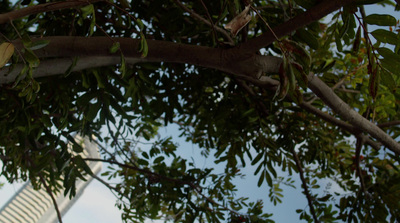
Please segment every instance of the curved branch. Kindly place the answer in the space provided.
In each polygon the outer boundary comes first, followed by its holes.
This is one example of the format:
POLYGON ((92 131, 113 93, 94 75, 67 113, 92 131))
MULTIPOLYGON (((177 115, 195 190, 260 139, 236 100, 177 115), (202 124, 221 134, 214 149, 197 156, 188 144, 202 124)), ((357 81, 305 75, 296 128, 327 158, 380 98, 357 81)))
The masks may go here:
MULTIPOLYGON (((120 42, 120 47, 125 57, 138 62, 162 62, 185 63, 210 68, 217 69, 228 73, 250 77, 263 72, 273 72, 277 70, 281 61, 280 58, 271 56, 251 55, 242 56, 240 51, 232 51, 228 49, 215 48, 176 43, 166 41, 150 40, 146 40, 148 45, 148 56, 142 59, 140 51, 138 52, 140 41, 139 39, 125 38, 93 37, 59 36, 56 37, 32 38, 33 42, 40 40, 46 40, 50 43, 45 47, 34 51, 37 56, 43 60, 43 58, 58 58, 75 57, 86 58, 88 62, 92 58, 98 58, 103 57, 103 61, 104 65, 109 65, 111 60, 115 63, 119 63, 118 59, 121 55, 109 53, 111 46, 116 42, 120 42)), ((67 65, 63 65, 65 66, 61 69, 53 68, 49 70, 55 70, 50 74, 60 74, 64 72, 67 65)), ((12 42, 18 50, 22 50, 23 44, 18 40, 12 42)), ((0 78, 0 83, 5 83, 1 79, 4 75, 6 71, 2 71, 0 78)), ((100 61, 91 61, 97 66, 101 66, 100 61)), ((37 69, 44 65, 51 66, 47 63, 41 64, 37 69)), ((69 64, 65 60, 63 64, 69 64)), ((46 68, 43 67, 44 73, 46 68)))
POLYGON ((88 5, 96 2, 105 1, 103 0, 67 0, 65 1, 53 2, 31 6, 17 10, 6 13, 0 14, 0 24, 8 23, 9 22, 13 20, 27 16, 44 12, 52 11, 82 6, 88 5))

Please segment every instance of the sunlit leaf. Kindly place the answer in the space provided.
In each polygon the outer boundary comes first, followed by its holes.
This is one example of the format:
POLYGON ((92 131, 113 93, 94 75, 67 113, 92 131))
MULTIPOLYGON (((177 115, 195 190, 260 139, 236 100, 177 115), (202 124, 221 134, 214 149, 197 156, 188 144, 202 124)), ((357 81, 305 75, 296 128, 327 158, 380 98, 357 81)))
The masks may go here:
POLYGON ((11 43, 5 43, 7 42, 0 44, 0 68, 4 67, 4 66, 9 60, 13 54, 14 52, 14 45, 11 43))
POLYGON ((29 49, 32 50, 37 50, 42 48, 46 46, 51 42, 47 40, 39 40, 34 42, 33 41, 30 45, 29 43, 29 49))

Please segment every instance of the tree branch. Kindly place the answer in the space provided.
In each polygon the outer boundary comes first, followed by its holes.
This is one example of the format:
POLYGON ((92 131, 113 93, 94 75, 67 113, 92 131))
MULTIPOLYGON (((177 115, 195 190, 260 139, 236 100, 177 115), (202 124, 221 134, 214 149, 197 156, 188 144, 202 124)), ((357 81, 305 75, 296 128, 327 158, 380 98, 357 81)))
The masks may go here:
POLYGON ((82 160, 88 161, 103 162, 111 164, 114 164, 124 168, 131 169, 151 176, 156 177, 159 179, 162 179, 168 181, 191 186, 195 186, 192 182, 188 181, 185 181, 177 179, 171 178, 152 172, 148 170, 144 169, 134 166, 118 162, 119 161, 108 160, 104 159, 92 158, 85 158, 82 160))
POLYGON ((293 158, 296 164, 297 168, 299 172, 300 178, 302 182, 303 189, 307 199, 311 214, 312 214, 314 221, 314 222, 318 223, 320 222, 318 219, 314 209, 313 200, 309 191, 306 180, 304 176, 304 172, 299 159, 296 152, 295 153, 294 147, 291 152, 292 152, 293 158))
POLYGON ((273 34, 274 32, 279 39, 289 34, 294 31, 322 18, 330 13, 334 12, 342 7, 350 4, 356 2, 356 0, 344 0, 338 1, 324 0, 312 8, 301 14, 296 16, 288 21, 277 26, 278 27, 273 28, 273 33, 270 31, 267 31, 263 34, 238 46, 252 52, 255 52, 262 48, 267 46, 276 40, 273 34))
MULTIPOLYGON (((50 43, 45 47, 34 51, 37 56, 43 60, 43 58, 56 58, 75 57, 86 58, 87 63, 93 63, 101 67, 101 63, 108 65, 114 61, 114 63, 120 63, 115 58, 119 58, 120 54, 112 54, 109 49, 116 42, 120 42, 120 47, 125 57, 136 62, 161 62, 184 63, 210 68, 217 69, 232 74, 252 77, 262 73, 276 71, 279 67, 281 60, 279 57, 255 55, 244 55, 237 51, 232 51, 228 49, 215 48, 185 44, 154 40, 146 40, 148 45, 148 56, 142 59, 140 51, 138 52, 140 41, 139 39, 125 38, 89 37, 90 38, 82 37, 59 36, 56 37, 32 38, 33 42, 40 40, 46 40, 50 43), (98 58, 103 57, 102 61, 90 61, 90 57, 94 57, 98 58), (109 58, 114 57, 114 59, 109 58)), ((47 68, 41 68, 42 64, 37 68, 48 74, 59 74, 65 72, 68 62, 64 61, 63 69, 52 68, 53 65, 47 64, 47 68), (47 69, 59 72, 55 73, 46 72, 47 69)), ((19 39, 13 42, 17 50, 23 49, 23 44, 19 39)), ((6 83, 1 80, 5 74, 5 71, 0 71, 2 75, 0 76, 0 83, 6 83)), ((87 67, 82 63, 82 68, 87 67)))
POLYGON ((384 123, 383 123, 376 125, 380 128, 385 128, 397 125, 400 125, 400 120, 395 120, 397 121, 392 121, 384 123))
POLYGON ((360 164, 360 156, 362 148, 365 142, 364 137, 358 137, 357 140, 356 144, 355 161, 354 159, 355 163, 356 172, 360 180, 361 188, 361 189, 365 196, 366 194, 366 189, 364 180, 361 169, 360 164))
POLYGON ((17 10, 1 14, 0 15, 0 24, 8 23, 9 22, 13 20, 27 16, 44 12, 53 11, 87 5, 97 2, 104 1, 106 0, 66 0, 64 1, 52 2, 43 4, 35 5, 24 8, 17 10))
POLYGON ((56 211, 59 223, 60 223, 64 222, 62 220, 61 214, 58 207, 57 203, 53 195, 52 191, 45 181, 43 176, 40 174, 39 173, 40 179, 40 180, 44 186, 47 192, 51 198, 54 205, 55 211, 56 211))
MULTIPOLYGON (((217 206, 223 209, 224 210, 228 211, 237 215, 241 215, 241 214, 232 209, 229 208, 223 205, 218 203, 209 197, 202 193, 200 189, 201 187, 189 181, 184 181, 177 179, 167 177, 150 171, 133 166, 125 164, 115 161, 102 159, 92 158, 86 158, 82 160, 88 161, 103 162, 105 162, 110 164, 114 164, 125 168, 130 169, 149 175, 157 177, 159 179, 163 179, 171 182, 175 182, 180 184, 187 185, 191 188, 199 195, 204 199, 211 203, 212 205, 217 206)), ((115 191, 119 193, 121 193, 117 188, 113 187, 106 182, 100 178, 94 175, 93 176, 93 177, 110 189, 115 191)))
POLYGON ((400 155, 400 144, 398 143, 381 129, 380 128, 363 117, 355 111, 335 94, 332 89, 316 76, 312 74, 308 77, 309 81, 308 87, 326 104, 335 112, 340 115, 343 119, 347 121, 355 127, 359 128, 362 131, 366 132, 384 145, 389 149, 399 155, 400 155))
MULTIPOLYGON (((61 58, 55 59, 41 60, 39 66, 34 70, 33 75, 34 78, 44 77, 62 74, 65 74, 71 66, 73 62, 73 58, 61 58)), ((120 63, 121 59, 119 55, 113 56, 108 56, 79 57, 74 67, 72 67, 71 72, 84 70, 84 69, 115 65, 120 63)), ((9 73, 7 69, 0 70, 0 83, 10 83, 14 81, 23 69, 25 65, 23 64, 17 64, 9 73)), ((134 64, 143 60, 140 58, 125 58, 127 64, 134 64)))
POLYGON ((222 28, 211 23, 211 22, 204 18, 203 17, 192 10, 186 7, 183 3, 178 0, 174 0, 175 3, 181 8, 185 11, 187 12, 194 18, 213 28, 215 30, 219 32, 225 37, 229 44, 233 46, 234 44, 234 42, 229 33, 230 32, 228 32, 222 28))
MULTIPOLYGON (((352 134, 356 137, 358 137, 362 135, 359 128, 340 120, 326 113, 325 113, 318 109, 308 103, 302 103, 301 102, 300 107, 326 121, 331 123, 352 134)), ((365 136, 365 143, 366 143, 376 150, 380 150, 381 144, 373 141, 369 137, 365 136)))

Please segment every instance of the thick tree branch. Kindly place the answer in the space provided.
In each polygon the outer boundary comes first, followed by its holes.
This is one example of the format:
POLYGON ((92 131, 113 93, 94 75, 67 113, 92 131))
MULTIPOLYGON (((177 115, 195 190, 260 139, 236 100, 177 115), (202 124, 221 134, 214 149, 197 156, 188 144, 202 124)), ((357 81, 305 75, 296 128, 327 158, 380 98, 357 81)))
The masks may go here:
MULTIPOLYGON (((71 66, 73 62, 73 58, 61 58, 59 59, 50 59, 41 61, 39 66, 34 70, 34 78, 44 77, 62 74, 66 73, 71 66)), ((90 68, 94 68, 113 65, 120 63, 121 59, 119 55, 103 57, 100 56, 88 57, 79 57, 74 67, 72 67, 71 72, 75 71, 79 71, 90 68)), ((0 70, 0 83, 9 83, 13 82, 20 73, 24 67, 24 64, 18 64, 8 74, 8 69, 4 69, 0 70)), ((141 58, 125 58, 127 64, 134 64, 141 61, 141 58)))
POLYGON ((43 4, 35 5, 24 8, 6 13, 0 14, 0 24, 8 23, 9 22, 13 20, 27 16, 44 12, 53 11, 70 8, 82 6, 105 0, 66 0, 64 1, 52 2, 43 4))
POLYGON ((340 120, 326 113, 325 113, 308 103, 302 103, 301 102, 300 107, 326 121, 331 123, 352 134, 357 137, 361 137, 364 136, 365 143, 366 143, 376 150, 379 150, 381 145, 380 143, 375 142, 366 136, 362 135, 359 128, 340 120))
MULTIPOLYGON (((342 7, 350 4, 356 2, 356 0, 346 0, 336 1, 328 0, 324 0, 312 8, 301 14, 296 16, 288 21, 274 28, 273 27, 273 31, 278 38, 281 38, 289 34, 294 31, 322 18, 331 13, 341 8, 342 7)), ((255 52, 262 48, 267 46, 276 40, 276 39, 271 31, 267 31, 259 36, 246 42, 239 46, 239 48, 243 48, 248 51, 255 52)))
MULTIPOLYGON (((279 57, 256 55, 244 55, 237 51, 232 51, 229 49, 224 49, 189 45, 164 41, 150 40, 146 40, 149 48, 147 57, 142 58, 140 52, 138 52, 140 40, 128 38, 115 38, 111 39, 106 37, 72 37, 66 36, 62 37, 49 37, 33 39, 33 41, 42 40, 47 40, 50 42, 46 47, 34 51, 38 57, 42 59, 49 58, 56 58, 75 57, 86 58, 84 63, 79 63, 79 66, 83 69, 90 64, 84 65, 88 63, 96 64, 96 66, 106 66, 113 62, 118 63, 119 54, 111 54, 109 50, 114 42, 119 42, 124 56, 132 62, 162 62, 185 63, 204 67, 217 69, 228 73, 245 76, 256 76, 262 73, 266 73, 275 72, 279 67, 281 60, 279 57), (90 61, 90 57, 103 58, 101 61, 90 61)), ((40 66, 36 69, 46 73, 46 75, 56 75, 65 72, 68 62, 66 59, 63 66, 59 68, 51 68, 50 63, 42 62, 40 66)), ((23 48, 21 41, 17 40, 12 42, 19 51, 23 48)), ((3 81, 5 72, 1 70, 0 83, 6 83, 7 81, 3 81)), ((8 82, 12 78, 7 78, 8 82)))
POLYGON ((332 89, 328 86, 321 80, 317 77, 313 75, 309 75, 309 88, 325 103, 335 112, 339 115, 345 120, 362 131, 366 132, 384 145, 389 149, 399 155, 400 155, 400 144, 383 131, 380 128, 363 117, 355 111, 335 94, 332 89))

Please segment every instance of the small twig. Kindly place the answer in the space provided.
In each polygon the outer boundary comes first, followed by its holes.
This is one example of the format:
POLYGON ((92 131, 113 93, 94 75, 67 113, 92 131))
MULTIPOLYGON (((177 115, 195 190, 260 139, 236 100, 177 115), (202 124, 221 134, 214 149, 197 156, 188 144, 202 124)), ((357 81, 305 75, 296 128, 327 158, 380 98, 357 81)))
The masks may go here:
POLYGON ((54 207, 56 211, 59 223, 62 223, 62 219, 61 214, 58 207, 57 203, 50 188, 46 183, 42 175, 40 174, 39 173, 40 179, 40 180, 44 186, 47 192, 51 198, 54 205, 54 207))
POLYGON ((134 166, 118 162, 118 161, 109 160, 96 158, 85 158, 82 160, 89 161, 102 162, 117 165, 121 167, 133 170, 161 179, 185 185, 189 185, 189 186, 194 183, 189 181, 185 181, 177 179, 171 178, 152 172, 149 170, 144 169, 134 166))
POLYGON ((256 8, 254 8, 250 3, 250 7, 258 16, 264 23, 270 31, 274 37, 276 41, 277 41, 280 48, 283 53, 283 54, 286 58, 287 54, 287 51, 286 51, 278 37, 274 31, 266 21, 261 15, 256 8))
POLYGON ((217 31, 219 32, 225 37, 229 44, 233 46, 235 42, 234 41, 230 36, 228 32, 227 32, 223 29, 211 23, 206 19, 205 19, 201 16, 192 10, 188 8, 182 3, 178 0, 175 0, 175 3, 181 8, 185 11, 189 13, 192 17, 212 27, 217 31))
MULTIPOLYGON (((250 95, 254 97, 256 97, 256 94, 253 89, 248 86, 245 82, 241 80, 237 80, 237 83, 250 95)), ((269 115, 269 112, 265 105, 261 102, 263 101, 257 100, 257 102, 256 102, 260 107, 264 115, 267 116, 269 115)))
POLYGON ((356 149, 355 156, 355 163, 354 163, 358 177, 359 177, 362 191, 363 191, 364 195, 366 195, 366 190, 365 183, 363 178, 362 173, 360 166, 360 157, 362 146, 364 145, 365 141, 365 137, 357 137, 356 149))
MULTIPOLYGON (((212 199, 203 194, 200 189, 201 187, 189 181, 184 181, 177 179, 167 177, 150 171, 133 166, 125 164, 115 161, 101 159, 93 158, 86 158, 82 160, 88 161, 103 162, 117 165, 121 167, 134 170, 151 176, 157 177, 157 178, 184 185, 188 185, 191 188, 199 195, 206 200, 215 206, 221 207, 222 209, 233 213, 238 215, 242 215, 241 214, 223 205, 218 203, 212 199)), ((121 194, 120 191, 110 185, 109 184, 98 177, 97 176, 93 176, 94 178, 103 184, 107 187, 121 194)))
POLYGON ((397 121, 392 121, 384 123, 378 124, 376 125, 380 128, 385 128, 397 125, 400 125, 400 120, 395 120, 397 121))
POLYGON ((201 3, 203 7, 206 12, 207 17, 211 25, 214 37, 215 37, 215 41, 219 42, 218 41, 218 36, 215 29, 215 26, 211 17, 209 13, 208 9, 204 3, 203 0, 199 0, 201 3))
POLYGON ((313 217, 314 221, 315 222, 319 223, 320 222, 317 217, 316 213, 314 209, 313 202, 313 198, 312 198, 308 188, 306 180, 304 176, 304 172, 299 159, 296 152, 295 153, 294 147, 291 151, 298 170, 304 191, 305 194, 309 205, 310 211, 313 217))
POLYGON ((344 88, 340 88, 337 90, 342 92, 349 93, 353 93, 358 94, 361 92, 357 90, 348 89, 344 88))
POLYGON ((83 6, 105 0, 67 0, 65 1, 51 2, 37 5, 29 6, 24 8, 9 12, 0 14, 0 24, 8 23, 9 22, 16 19, 35 14, 38 14, 44 12, 60 10, 70 8, 81 6, 83 6))
POLYGON ((108 183, 99 177, 95 174, 94 174, 90 176, 92 177, 104 185, 111 190, 113 190, 118 193, 121 194, 123 193, 117 189, 118 188, 112 186, 108 183))

